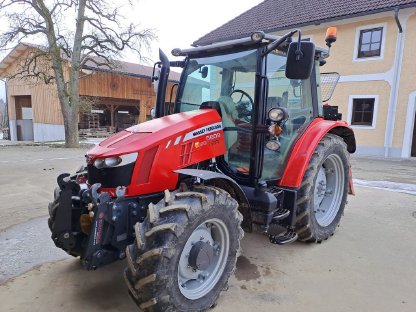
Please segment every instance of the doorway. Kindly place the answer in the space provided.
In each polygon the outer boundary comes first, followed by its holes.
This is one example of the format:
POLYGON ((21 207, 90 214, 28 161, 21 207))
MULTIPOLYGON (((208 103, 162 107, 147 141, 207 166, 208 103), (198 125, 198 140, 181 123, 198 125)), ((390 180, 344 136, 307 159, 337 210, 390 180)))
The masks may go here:
POLYGON ((19 141, 34 141, 33 120, 33 113, 32 109, 31 96, 15 96, 16 123, 16 127, 17 139, 19 141))

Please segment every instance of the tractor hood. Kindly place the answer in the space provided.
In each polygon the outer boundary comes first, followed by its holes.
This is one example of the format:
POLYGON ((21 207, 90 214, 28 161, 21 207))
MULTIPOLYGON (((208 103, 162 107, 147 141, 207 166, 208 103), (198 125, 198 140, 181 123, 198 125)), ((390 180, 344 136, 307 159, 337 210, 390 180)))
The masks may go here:
POLYGON ((89 160, 97 158, 116 156, 137 152, 163 143, 173 139, 178 141, 171 144, 177 144, 183 137, 177 136, 196 129, 209 123, 221 122, 221 118, 216 110, 209 109, 198 110, 174 114, 149 121, 136 125, 115 134, 106 139, 86 153, 89 160))

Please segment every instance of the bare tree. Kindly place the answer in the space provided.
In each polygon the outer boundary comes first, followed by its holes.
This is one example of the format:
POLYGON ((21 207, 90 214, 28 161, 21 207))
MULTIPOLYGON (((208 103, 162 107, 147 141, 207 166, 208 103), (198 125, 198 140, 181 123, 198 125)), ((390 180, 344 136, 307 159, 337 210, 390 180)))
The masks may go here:
POLYGON ((80 105, 79 88, 79 81, 81 70, 86 63, 112 68, 114 64, 113 60, 118 57, 123 50, 128 49, 135 51, 142 58, 141 50, 149 45, 150 40, 155 38, 153 31, 149 29, 138 30, 137 25, 123 23, 124 19, 119 12, 120 8, 105 0, 0 0, 0 18, 7 18, 9 25, 8 30, 0 35, 0 49, 8 49, 13 45, 32 38, 44 41, 46 47, 30 54, 17 74, 21 76, 32 77, 40 80, 45 83, 55 83, 56 85, 64 121, 66 147, 73 147, 78 146, 78 129, 77 122, 80 105), (70 70, 68 75, 65 71, 65 62, 70 62, 70 70), (38 64, 45 64, 45 60, 51 64, 52 70, 38 64))

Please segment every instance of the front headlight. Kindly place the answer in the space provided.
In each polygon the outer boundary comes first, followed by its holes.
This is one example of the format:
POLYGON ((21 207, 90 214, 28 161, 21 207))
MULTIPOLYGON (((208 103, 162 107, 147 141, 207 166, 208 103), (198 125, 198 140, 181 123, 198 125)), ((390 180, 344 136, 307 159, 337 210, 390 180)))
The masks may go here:
POLYGON ((106 158, 104 161, 105 167, 114 167, 121 163, 122 161, 123 160, 119 157, 113 157, 111 158, 106 158))
POLYGON ((127 165, 136 161, 138 154, 137 152, 133 153, 132 153, 119 156, 115 157, 101 158, 97 158, 94 162, 94 166, 98 169, 106 168, 110 168, 127 165))

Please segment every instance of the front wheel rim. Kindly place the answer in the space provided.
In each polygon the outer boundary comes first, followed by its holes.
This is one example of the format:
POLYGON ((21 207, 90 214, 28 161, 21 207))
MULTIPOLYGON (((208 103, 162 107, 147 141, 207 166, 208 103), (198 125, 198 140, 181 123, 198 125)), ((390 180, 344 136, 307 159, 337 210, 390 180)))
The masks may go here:
POLYGON ((315 184, 314 193, 314 212, 317 223, 323 227, 329 226, 335 219, 341 206, 343 198, 345 185, 345 174, 343 162, 339 155, 335 154, 330 154, 319 168, 315 184))
POLYGON ((189 237, 181 253, 178 265, 178 284, 182 295, 191 300, 196 300, 205 296, 213 289, 218 282, 224 272, 228 260, 230 241, 230 235, 227 227, 224 222, 216 218, 204 221, 196 228, 189 237), (191 266, 189 257, 192 253, 193 247, 201 243, 205 244, 206 248, 212 248, 213 256, 207 268, 199 269, 191 266))

